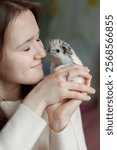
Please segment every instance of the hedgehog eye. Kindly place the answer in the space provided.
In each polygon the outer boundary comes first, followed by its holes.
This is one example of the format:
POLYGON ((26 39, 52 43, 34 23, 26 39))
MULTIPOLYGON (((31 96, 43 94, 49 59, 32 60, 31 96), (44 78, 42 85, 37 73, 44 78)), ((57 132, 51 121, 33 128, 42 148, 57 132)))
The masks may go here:
POLYGON ((56 52, 59 53, 61 51, 58 49, 56 49, 56 52))

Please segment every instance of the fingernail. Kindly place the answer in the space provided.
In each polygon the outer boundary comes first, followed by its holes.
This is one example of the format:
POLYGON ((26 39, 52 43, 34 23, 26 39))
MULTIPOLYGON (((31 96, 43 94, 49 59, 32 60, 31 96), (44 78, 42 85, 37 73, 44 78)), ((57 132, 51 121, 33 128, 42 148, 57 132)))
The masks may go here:
POLYGON ((90 100, 92 98, 90 96, 86 96, 87 100, 90 100))
POLYGON ((95 89, 92 89, 92 90, 93 95, 96 91, 95 89))
POLYGON ((90 70, 87 66, 86 68, 89 73, 90 71, 90 70))

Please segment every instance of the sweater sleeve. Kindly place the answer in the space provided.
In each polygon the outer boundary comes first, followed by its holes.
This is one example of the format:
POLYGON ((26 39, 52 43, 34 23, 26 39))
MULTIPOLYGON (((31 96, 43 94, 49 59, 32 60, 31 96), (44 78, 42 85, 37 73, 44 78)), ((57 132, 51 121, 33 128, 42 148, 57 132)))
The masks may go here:
POLYGON ((53 132, 50 128, 50 150, 72 150, 70 149, 75 150, 87 150, 87 149, 84 136, 82 125, 81 115, 80 113, 80 109, 78 108, 73 115, 69 123, 65 129, 58 133, 53 132))
POLYGON ((42 118, 38 116, 29 108, 23 104, 20 104, 19 108, 17 110, 14 114, 1 131, 0 134, 0 149, 3 150, 31 150, 34 145, 44 129, 46 125, 46 123, 42 118))

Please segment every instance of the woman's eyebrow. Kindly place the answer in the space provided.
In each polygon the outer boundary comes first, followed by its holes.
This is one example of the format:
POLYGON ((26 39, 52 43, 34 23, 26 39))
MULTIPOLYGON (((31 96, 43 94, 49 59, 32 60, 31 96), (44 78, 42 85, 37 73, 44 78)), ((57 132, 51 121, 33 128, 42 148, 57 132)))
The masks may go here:
POLYGON ((20 48, 21 47, 27 43, 33 40, 35 38, 33 37, 30 38, 21 44, 16 47, 16 49, 20 48))
MULTIPOLYGON (((17 49, 21 47, 27 43, 31 41, 36 37, 34 36, 28 39, 24 42, 16 47, 16 49, 17 49)), ((40 33, 41 32, 36 33, 39 35, 40 33)))

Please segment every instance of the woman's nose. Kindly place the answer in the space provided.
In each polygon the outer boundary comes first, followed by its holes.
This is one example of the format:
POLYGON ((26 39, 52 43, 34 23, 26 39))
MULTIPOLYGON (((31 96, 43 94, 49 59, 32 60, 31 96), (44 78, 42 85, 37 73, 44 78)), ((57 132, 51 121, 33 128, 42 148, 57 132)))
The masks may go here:
POLYGON ((35 48, 36 48, 36 52, 34 56, 35 59, 44 58, 46 55, 46 51, 44 50, 44 46, 42 42, 41 41, 38 43, 36 43, 35 48))

